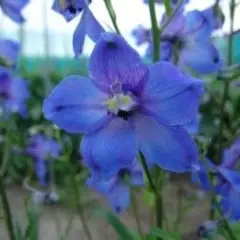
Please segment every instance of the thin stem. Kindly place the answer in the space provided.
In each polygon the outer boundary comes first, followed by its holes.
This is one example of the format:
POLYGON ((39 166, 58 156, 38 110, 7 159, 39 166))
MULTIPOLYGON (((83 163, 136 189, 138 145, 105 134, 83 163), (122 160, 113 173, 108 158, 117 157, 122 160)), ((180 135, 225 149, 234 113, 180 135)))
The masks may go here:
POLYGON ((4 175, 0 174, 0 192, 2 203, 3 211, 4 211, 6 226, 8 231, 9 239, 11 240, 15 240, 16 238, 15 239, 14 229, 13 225, 11 212, 6 192, 3 181, 3 176, 4 175))
MULTIPOLYGON (((217 160, 221 158, 221 154, 223 146, 223 136, 224 124, 225 106, 229 96, 229 90, 230 82, 227 78, 224 83, 224 88, 222 101, 220 107, 220 122, 218 138, 218 150, 216 156, 217 160)), ((232 53, 233 47, 233 37, 234 25, 235 5, 235 0, 231 0, 230 7, 230 18, 231 20, 230 31, 228 39, 228 66, 231 66, 233 61, 232 53)))
MULTIPOLYGON (((142 164, 144 171, 148 180, 150 186, 152 190, 155 195, 155 202, 156 218, 156 222, 158 227, 161 228, 163 227, 163 201, 162 197, 159 193, 157 189, 153 179, 147 165, 146 160, 143 154, 143 153, 140 152, 140 160, 142 164)), ((160 189, 163 187, 161 186, 158 188, 160 189)), ((158 238, 159 240, 162 238, 158 238)))
POLYGON ((132 204, 133 214, 135 218, 137 229, 140 236, 142 237, 144 236, 141 225, 140 218, 138 213, 138 209, 137 202, 134 195, 134 191, 132 189, 131 194, 131 200, 132 204))
POLYGON ((104 2, 110 17, 113 25, 115 29, 116 32, 120 35, 121 35, 119 27, 118 27, 116 14, 111 2, 111 0, 104 0, 104 2))
POLYGON ((84 210, 82 206, 80 198, 79 187, 76 181, 75 177, 74 172, 71 166, 70 165, 71 177, 72 186, 74 190, 74 195, 76 203, 76 209, 78 213, 78 215, 82 224, 85 234, 88 239, 89 240, 93 240, 93 238, 90 231, 85 217, 84 210))
POLYGON ((158 25, 157 17, 156 16, 155 1, 153 0, 149 0, 149 9, 151 21, 152 28, 153 46, 153 62, 155 62, 159 60, 160 56, 160 45, 159 47, 160 39, 160 31, 158 25))

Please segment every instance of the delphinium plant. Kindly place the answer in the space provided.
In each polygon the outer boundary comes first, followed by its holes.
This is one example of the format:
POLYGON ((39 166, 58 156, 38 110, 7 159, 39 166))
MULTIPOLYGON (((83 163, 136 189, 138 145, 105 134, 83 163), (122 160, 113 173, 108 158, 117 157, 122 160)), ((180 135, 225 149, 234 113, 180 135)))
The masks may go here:
MULTIPOLYGON (((204 222, 192 230, 198 238, 217 239, 221 235, 224 239, 237 240, 239 236, 234 225, 240 218, 240 202, 239 171, 240 149, 239 135, 240 121, 239 109, 240 103, 239 86, 233 83, 240 75, 239 66, 233 64, 234 17, 237 4, 237 0, 230 0, 230 30, 228 34, 228 48, 227 57, 223 56, 213 41, 213 32, 222 28, 225 19, 220 7, 221 1, 215 1, 212 6, 204 10, 185 10, 190 1, 179 0, 173 1, 167 0, 161 1, 149 0, 143 1, 149 9, 151 24, 150 30, 140 25, 132 31, 138 45, 147 44, 144 58, 128 43, 118 25, 117 16, 111 0, 103 0, 114 30, 104 28, 90 9, 92 1, 84 0, 54 0, 52 9, 63 16, 67 22, 81 15, 79 22, 73 36, 73 50, 76 56, 82 53, 85 37, 89 36, 94 43, 94 48, 88 60, 88 77, 75 75, 68 76, 61 80, 43 100, 43 114, 46 120, 54 124, 55 136, 47 136, 49 127, 41 127, 45 134, 38 134, 32 137, 24 152, 33 158, 37 178, 42 186, 48 184, 48 163, 53 164, 53 159, 60 158, 60 148, 70 176, 70 187, 73 191, 75 209, 80 217, 87 239, 92 240, 94 236, 89 228, 83 209, 75 170, 71 163, 72 152, 68 152, 68 146, 64 146, 64 133, 81 137, 79 152, 81 163, 88 172, 88 178, 85 183, 86 187, 105 196, 113 212, 109 211, 102 212, 102 217, 106 218, 116 231, 119 238, 124 240, 185 239, 179 226, 184 229, 184 222, 180 213, 185 209, 180 203, 181 199, 177 199, 179 207, 175 223, 171 226, 164 199, 167 185, 173 175, 187 174, 189 180, 202 189, 209 198, 210 211, 204 222), (137 226, 137 231, 128 228, 117 216, 126 211, 131 204, 136 207, 132 195, 135 189, 139 189, 138 195, 140 202, 147 193, 153 201, 145 201, 146 208, 153 209, 155 219, 148 230, 143 229, 136 208, 134 208, 137 226), (156 4, 161 4, 166 10, 159 22, 156 4)), ((26 99, 26 91, 21 91, 21 102, 11 103, 18 98, 8 92, 8 82, 0 75, 0 89, 3 94, 3 104, 7 100, 22 114, 22 105, 26 99)), ((0 42, 0 58, 6 76, 15 65, 15 53, 3 47, 8 42, 0 42)), ((14 229, 3 182, 0 182, 10 239, 16 239, 16 233, 14 229)), ((5 13, 15 20, 6 10, 12 2, 1 0, 0 5, 5 13)), ((19 15, 23 5, 14 8, 19 15)))

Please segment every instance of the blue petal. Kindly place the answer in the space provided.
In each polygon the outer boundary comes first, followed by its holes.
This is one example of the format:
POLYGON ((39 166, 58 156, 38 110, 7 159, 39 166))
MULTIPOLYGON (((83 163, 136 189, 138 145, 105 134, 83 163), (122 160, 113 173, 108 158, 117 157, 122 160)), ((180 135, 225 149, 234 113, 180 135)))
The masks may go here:
POLYGON ((5 39, 0 39, 0 63, 2 66, 2 62, 3 60, 3 65, 7 67, 15 67, 16 65, 17 60, 19 56, 20 48, 20 47, 19 43, 16 42, 11 40, 5 39))
POLYGON ((178 126, 171 127, 167 126, 156 120, 151 117, 142 115, 135 116, 135 120, 137 139, 137 144, 138 148, 144 155, 147 161, 156 164, 162 168, 169 171, 178 172, 184 172, 191 171, 193 165, 198 162, 198 158, 197 149, 192 139, 182 127, 178 126))
POLYGON ((188 45, 185 46, 182 50, 180 54, 180 61, 188 67, 200 74, 211 74, 217 72, 222 67, 223 63, 221 58, 220 58, 218 50, 209 42, 198 42, 196 43, 192 43, 188 45))
POLYGON ((103 28, 92 13, 89 9, 86 9, 86 30, 87 34, 90 38, 91 40, 95 42, 98 41, 101 36, 102 33, 106 31, 103 28))
POLYGON ((203 89, 203 82, 199 80, 186 75, 179 71, 175 66, 170 63, 166 62, 160 62, 153 65, 149 67, 150 78, 145 88, 141 99, 144 108, 154 115, 156 115, 162 118, 167 121, 171 125, 185 125, 194 123, 197 125, 198 120, 197 119, 198 113, 199 99, 204 90, 203 89))
POLYGON ((128 186, 124 184, 118 183, 120 184, 115 185, 108 194, 108 198, 110 203, 111 204, 114 211, 118 213, 120 213, 126 210, 127 210, 128 207, 130 202, 130 190, 128 186))
POLYGON ((94 175, 109 176, 116 174, 119 170, 123 168, 127 168, 131 167, 132 163, 136 153, 136 143, 135 130, 128 121, 123 120, 120 118, 115 118, 104 128, 100 129, 98 132, 94 132, 91 134, 85 135, 82 141, 81 146, 81 152, 83 156, 85 164, 94 172, 94 175))
POLYGON ((196 40, 200 40, 207 39, 207 40, 210 38, 212 30, 210 25, 209 23, 203 14, 199 11, 195 10, 188 13, 187 14, 185 17, 183 33, 182 31, 181 35, 182 37, 189 38, 196 40))
POLYGON ((240 172, 239 172, 232 170, 222 167, 219 167, 218 170, 221 174, 232 186, 233 187, 239 191, 240 193, 240 172))
POLYGON ((96 88, 91 81, 83 77, 74 76, 70 76, 63 80, 52 92, 49 96, 45 99, 43 107, 43 111, 47 119, 52 121, 59 127, 70 133, 76 133, 87 132, 100 125, 103 124, 107 116, 107 111, 104 104, 107 98, 107 96, 96 88))
POLYGON ((35 172, 39 182, 41 186, 45 186, 47 183, 47 178, 46 180, 47 174, 47 170, 46 161, 41 159, 36 159, 35 162, 35 172))
POLYGON ((75 30, 73 37, 73 48, 75 56, 77 56, 81 54, 83 49, 84 42, 86 33, 86 16, 85 12, 84 12, 76 29, 75 30))
POLYGON ((111 92, 112 84, 122 84, 123 90, 130 90, 134 91, 134 89, 139 87, 146 78, 147 71, 147 67, 142 61, 138 53, 120 36, 114 33, 103 33, 102 36, 95 46, 95 47, 89 60, 89 73, 91 77, 99 86, 106 91, 111 92))

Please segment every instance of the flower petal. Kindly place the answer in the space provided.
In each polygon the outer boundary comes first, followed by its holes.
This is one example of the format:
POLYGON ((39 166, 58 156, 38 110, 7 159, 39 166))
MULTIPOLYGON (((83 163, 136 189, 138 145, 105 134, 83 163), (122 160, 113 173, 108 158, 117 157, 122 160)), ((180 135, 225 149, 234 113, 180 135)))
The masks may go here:
POLYGON ((196 43, 187 44, 182 50, 180 54, 180 61, 188 67, 192 69, 196 72, 202 74, 211 74, 216 72, 221 68, 223 63, 219 55, 219 51, 215 48, 211 42, 198 42, 196 43))
POLYGON ((198 162, 198 158, 197 149, 192 139, 182 127, 178 126, 166 126, 160 122, 151 117, 139 114, 135 118, 136 129, 137 139, 137 146, 139 150, 143 153, 147 161, 156 164, 162 168, 169 171, 178 172, 184 172, 191 171, 193 165, 198 162))
POLYGON ((43 107, 43 111, 47 119, 52 121, 59 127, 70 133, 78 133, 90 131, 94 128, 102 124, 106 119, 107 115, 107 111, 104 106, 104 102, 106 99, 106 95, 98 90, 91 81, 83 77, 74 76, 70 76, 63 80, 52 92, 49 96, 45 99, 43 107))
POLYGON ((233 187, 239 191, 240 193, 240 172, 228 169, 223 167, 219 167, 218 170, 221 174, 232 186, 233 187))
POLYGON ((77 56, 81 54, 83 49, 84 42, 86 33, 86 17, 85 12, 84 12, 74 32, 73 39, 73 48, 75 56, 77 56))
POLYGON ((148 82, 141 97, 143 108, 147 110, 154 115, 158 116, 166 121, 171 125, 183 125, 193 123, 197 123, 197 115, 198 111, 199 99, 203 91, 203 82, 186 75, 179 71, 175 66, 170 63, 166 62, 160 62, 153 65, 149 67, 149 75, 150 77, 148 82))
POLYGON ((147 72, 147 67, 142 61, 138 53, 120 36, 114 33, 103 33, 101 37, 95 46, 89 61, 89 72, 92 79, 106 91, 111 91, 112 83, 122 84, 123 90, 133 90, 136 88, 145 80, 147 72))
POLYGON ((97 132, 91 134, 85 135, 82 141, 81 146, 81 152, 83 156, 85 164, 97 175, 110 176, 117 173, 120 169, 125 168, 130 168, 133 160, 136 153, 136 143, 135 130, 128 121, 123 120, 120 118, 114 118, 106 127, 101 129, 97 132))

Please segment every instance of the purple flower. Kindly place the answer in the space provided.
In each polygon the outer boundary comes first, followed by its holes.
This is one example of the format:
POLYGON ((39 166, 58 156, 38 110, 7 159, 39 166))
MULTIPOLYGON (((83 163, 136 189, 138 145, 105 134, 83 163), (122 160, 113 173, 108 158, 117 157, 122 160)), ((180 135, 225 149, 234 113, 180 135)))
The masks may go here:
POLYGON ((25 153, 34 159, 35 169, 36 175, 38 179, 40 184, 43 186, 47 184, 47 180, 48 166, 51 162, 51 161, 57 159, 60 154, 61 148, 59 144, 54 140, 42 134, 37 134, 31 138, 25 150, 25 153))
POLYGON ((87 185, 102 194, 107 197, 108 200, 114 211, 120 213, 126 210, 129 204, 130 200, 130 186, 140 187, 144 185, 144 177, 143 170, 139 162, 135 159, 132 164, 131 168, 121 170, 115 175, 110 178, 106 179, 104 178, 100 178, 94 175, 87 181, 87 185))
POLYGON ((0 6, 3 12, 8 16, 14 21, 17 23, 21 23, 24 22, 24 19, 22 15, 21 16, 21 12, 25 6, 29 3, 29 0, 0 0, 0 6))
POLYGON ((103 28, 96 19, 88 7, 87 1, 85 0, 74 0, 76 1, 68 0, 55 0, 52 7, 55 11, 61 14, 66 20, 66 21, 70 21, 76 17, 82 12, 82 15, 78 25, 74 33, 73 38, 73 49, 76 56, 78 56, 82 51, 85 38, 87 34, 93 42, 97 41, 100 36, 100 34, 105 31, 104 30, 103 28))
POLYGON ((184 128, 184 126, 196 120, 198 108, 199 98, 203 92, 203 86, 202 81, 183 74, 172 63, 160 62, 149 66, 144 64, 135 50, 131 48, 123 38, 113 33, 104 33, 95 46, 89 61, 89 72, 91 80, 77 76, 69 76, 61 82, 44 101, 43 111, 47 119, 52 121, 59 127, 70 133, 85 133, 81 146, 81 152, 88 167, 96 174, 101 173, 105 176, 111 176, 117 173, 121 168, 128 168, 140 150, 150 163, 154 163, 167 170, 177 172, 183 172, 190 171, 193 163, 198 160, 196 146, 184 128))
POLYGON ((5 68, 0 68, 0 102, 3 113, 4 111, 4 116, 7 117, 9 113, 15 112, 19 112, 22 117, 26 117, 27 116, 27 112, 26 101, 28 100, 29 96, 29 92, 27 84, 25 80, 19 77, 13 77, 8 70, 4 69, 5 68))
POLYGON ((134 30, 133 28, 132 34, 135 38, 136 39, 136 43, 137 45, 141 45, 147 42, 150 42, 151 40, 151 34, 150 30, 149 30, 145 28, 141 25, 138 25, 134 30))
POLYGON ((15 68, 16 67, 16 63, 18 59, 19 55, 20 49, 19 43, 16 42, 11 40, 5 39, 0 39, 0 66, 11 68, 15 68))
MULTIPOLYGON (((184 15, 182 10, 179 10, 171 22, 166 28, 161 35, 160 52, 161 59, 167 61, 177 61, 179 68, 189 68, 200 74, 209 74, 217 72, 222 66, 222 61, 219 55, 218 51, 211 42, 212 25, 204 15, 201 11, 192 11, 184 15)), ((147 49, 147 54, 152 54, 152 46, 150 45, 148 51, 147 49)), ((164 23, 166 20, 166 15, 163 19, 164 23)))

